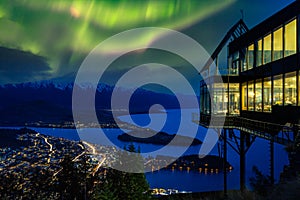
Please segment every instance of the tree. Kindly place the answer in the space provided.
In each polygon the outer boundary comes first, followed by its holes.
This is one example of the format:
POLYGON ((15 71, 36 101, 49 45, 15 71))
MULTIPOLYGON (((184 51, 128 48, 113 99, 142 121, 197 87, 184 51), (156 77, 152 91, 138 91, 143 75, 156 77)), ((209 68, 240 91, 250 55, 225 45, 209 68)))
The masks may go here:
POLYGON ((101 186, 97 186, 94 190, 94 194, 92 195, 92 199, 99 200, 118 200, 118 198, 116 194, 116 188, 113 187, 112 182, 111 182, 106 181, 102 183, 101 186))
POLYGON ((98 177, 92 177, 89 171, 92 167, 87 161, 86 155, 82 155, 78 161, 73 161, 69 155, 66 155, 60 165, 61 170, 56 176, 54 181, 56 186, 54 190, 58 192, 63 199, 84 199, 88 198, 88 194, 93 192, 94 187, 94 183, 98 177))
MULTIPOLYGON (((108 186, 108 190, 113 191, 117 199, 139 200, 142 199, 150 199, 151 195, 147 192, 149 191, 149 186, 146 180, 144 173, 132 173, 121 171, 114 169, 109 169, 106 178, 108 183, 104 188, 104 192, 108 186)), ((120 152, 118 156, 120 162, 116 163, 118 169, 122 169, 123 165, 127 170, 129 166, 130 167, 134 167, 133 172, 136 170, 140 171, 142 167, 140 163, 142 163, 141 156, 138 154, 136 154, 136 150, 133 144, 132 144, 127 147, 125 147, 125 151, 120 152)))
POLYGON ((255 177, 251 177, 250 180, 250 184, 251 186, 258 195, 265 196, 267 195, 268 190, 272 185, 272 181, 270 176, 267 176, 263 175, 261 171, 255 166, 254 165, 252 169, 255 174, 255 177))

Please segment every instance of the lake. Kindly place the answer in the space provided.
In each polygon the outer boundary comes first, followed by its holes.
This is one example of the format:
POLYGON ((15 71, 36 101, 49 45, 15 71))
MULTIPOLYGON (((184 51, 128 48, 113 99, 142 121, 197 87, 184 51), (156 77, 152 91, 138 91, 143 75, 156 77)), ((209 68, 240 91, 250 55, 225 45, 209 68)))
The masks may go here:
MULTIPOLYGON (((149 183, 151 188, 171 188, 180 190, 198 192, 204 191, 223 190, 223 174, 201 174, 197 172, 175 171, 157 171, 152 173, 146 173, 146 177, 149 183)), ((103 130, 110 141, 104 140, 107 138, 103 135, 99 135, 97 128, 80 129, 78 133, 75 129, 63 129, 41 128, 31 128, 41 133, 57 137, 62 137, 73 140, 78 140, 80 138, 92 143, 110 144, 112 142, 121 149, 129 143, 118 141, 117 136, 129 130, 111 129, 103 129, 103 130)), ((119 117, 122 121, 131 122, 132 118, 137 123, 144 126, 152 121, 151 128, 157 131, 161 130, 170 133, 177 133, 180 114, 180 110, 168 110, 167 115, 161 113, 151 114, 151 121, 150 119, 148 114, 141 114, 130 116, 123 116, 119 117), (166 118, 166 123, 161 127, 162 123, 166 118)), ((249 178, 253 176, 252 168, 255 164, 264 174, 269 174, 269 151, 268 153, 269 145, 268 141, 257 138, 247 153, 246 158, 246 175, 247 185, 249 188, 249 178)), ((228 161, 234 168, 228 175, 228 189, 239 189, 239 156, 232 148, 228 146, 228 161)), ((197 130, 196 138, 203 140, 206 134, 206 129, 197 125, 192 122, 192 118, 190 114, 191 110, 183 110, 181 114, 185 118, 185 122, 178 133, 181 135, 189 135, 189 130, 196 128, 197 130)), ((275 178, 278 182, 280 173, 283 169, 284 165, 288 165, 288 158, 283 146, 278 144, 274 144, 275 170, 275 178)), ((153 151, 161 149, 163 146, 159 145, 145 144, 141 144, 133 143, 137 146, 140 146, 142 153, 150 153, 153 151)), ((172 146, 166 154, 173 155, 173 153, 184 151, 186 147, 172 146)), ((184 154, 186 155, 199 153, 200 145, 190 147, 184 154)), ((215 145, 209 155, 218 155, 218 145, 215 145)), ((151 154, 155 157, 156 153, 151 154)))

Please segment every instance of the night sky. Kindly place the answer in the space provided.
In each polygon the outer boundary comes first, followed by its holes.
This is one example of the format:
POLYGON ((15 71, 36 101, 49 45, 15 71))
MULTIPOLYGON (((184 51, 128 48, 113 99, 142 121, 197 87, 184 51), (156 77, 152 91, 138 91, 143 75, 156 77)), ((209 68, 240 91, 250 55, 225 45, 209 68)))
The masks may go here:
MULTIPOLYGON (((212 0, 158 1, 137 1, 133 0, 125 1, 70 1, 2 0, 0 4, 0 83, 15 83, 51 79, 61 77, 67 77, 71 74, 75 74, 86 55, 97 45, 106 38, 125 30, 141 27, 162 27, 177 30, 186 34, 200 43, 211 54, 231 26, 241 18, 241 8, 244 14, 244 19, 249 28, 257 24, 292 2, 293 0, 212 0)), ((184 61, 174 58, 170 59, 173 55, 164 55, 159 58, 159 53, 150 51, 133 52, 121 61, 117 61, 110 67, 106 77, 103 81, 112 84, 116 78, 134 65, 140 64, 145 61, 149 62, 154 54, 158 61, 164 62, 176 68, 190 80, 192 84, 197 84, 199 80, 199 75, 188 67, 184 61)), ((108 55, 112 54, 120 48, 131 48, 138 44, 148 44, 160 36, 146 33, 143 38, 137 38, 135 42, 109 47, 104 53, 108 55)))

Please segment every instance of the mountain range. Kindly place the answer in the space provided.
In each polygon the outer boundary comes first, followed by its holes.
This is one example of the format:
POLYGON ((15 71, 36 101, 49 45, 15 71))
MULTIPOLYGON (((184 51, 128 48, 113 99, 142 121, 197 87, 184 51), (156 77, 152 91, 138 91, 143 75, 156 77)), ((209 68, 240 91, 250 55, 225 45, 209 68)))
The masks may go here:
MULTIPOLYGON (((43 80, 45 81, 30 82, 14 84, 8 84, 0 85, 0 125, 21 125, 37 123, 37 122, 44 123, 62 124, 68 122, 73 122, 72 111, 72 95, 73 87, 79 87, 83 94, 92 88, 92 86, 88 84, 76 85, 72 82, 63 82, 56 80, 43 80)), ((130 102, 130 113, 147 113, 151 105, 155 104, 159 104, 163 105, 165 109, 174 109, 179 108, 179 103, 174 95, 159 93, 139 88, 134 92, 130 102)), ((123 88, 115 88, 112 86, 102 83, 97 85, 95 102, 97 114, 100 123, 114 123, 111 112, 111 96, 114 89, 121 93, 128 93, 132 90, 123 88)), ((183 95, 188 102, 189 96, 187 95, 183 95)))

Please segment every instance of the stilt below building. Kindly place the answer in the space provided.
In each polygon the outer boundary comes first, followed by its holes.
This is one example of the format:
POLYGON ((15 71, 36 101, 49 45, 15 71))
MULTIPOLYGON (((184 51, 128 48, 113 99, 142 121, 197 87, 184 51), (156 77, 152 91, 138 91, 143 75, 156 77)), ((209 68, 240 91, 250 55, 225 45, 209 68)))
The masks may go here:
POLYGON ((241 131, 240 134, 240 188, 241 192, 245 191, 245 161, 246 152, 245 151, 245 132, 241 131))
POLYGON ((272 138, 270 141, 270 173, 271 183, 274 184, 274 141, 272 138))
POLYGON ((223 129, 222 133, 223 135, 223 165, 224 181, 224 199, 227 199, 227 171, 227 134, 226 129, 223 129))

